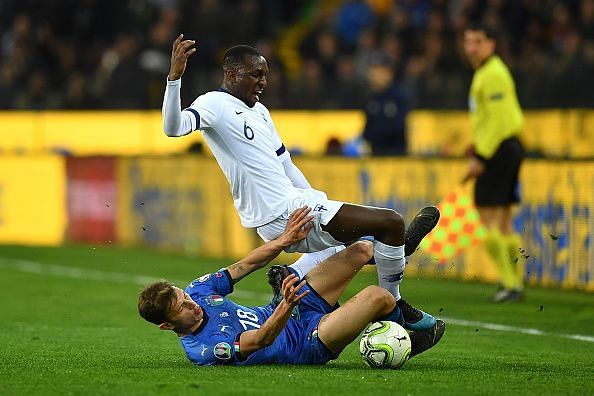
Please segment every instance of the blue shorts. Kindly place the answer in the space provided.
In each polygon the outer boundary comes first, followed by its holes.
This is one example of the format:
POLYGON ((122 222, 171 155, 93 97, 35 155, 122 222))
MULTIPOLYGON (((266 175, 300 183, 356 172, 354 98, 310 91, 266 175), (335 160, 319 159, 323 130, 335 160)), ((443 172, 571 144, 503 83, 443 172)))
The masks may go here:
MULTIPOLYGON (((318 337, 318 326, 323 316, 333 311, 339 307, 338 303, 333 307, 325 300, 307 283, 299 292, 311 291, 299 303, 299 320, 305 327, 307 336, 304 341, 303 349, 300 354, 298 363, 305 364, 324 364, 331 360, 335 359, 339 356, 340 352, 335 353, 329 350, 318 337)), ((291 268, 291 272, 297 275, 291 268)))

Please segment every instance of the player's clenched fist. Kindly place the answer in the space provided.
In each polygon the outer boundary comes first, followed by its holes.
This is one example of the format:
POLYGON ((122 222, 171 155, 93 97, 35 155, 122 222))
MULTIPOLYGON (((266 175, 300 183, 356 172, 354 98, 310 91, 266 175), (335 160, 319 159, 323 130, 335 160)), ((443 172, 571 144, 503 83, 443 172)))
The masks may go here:
POLYGON ((196 40, 183 40, 183 34, 180 34, 173 43, 171 59, 171 64, 168 79, 172 81, 181 78, 185 70, 186 66, 187 60, 196 50, 194 46, 196 40))

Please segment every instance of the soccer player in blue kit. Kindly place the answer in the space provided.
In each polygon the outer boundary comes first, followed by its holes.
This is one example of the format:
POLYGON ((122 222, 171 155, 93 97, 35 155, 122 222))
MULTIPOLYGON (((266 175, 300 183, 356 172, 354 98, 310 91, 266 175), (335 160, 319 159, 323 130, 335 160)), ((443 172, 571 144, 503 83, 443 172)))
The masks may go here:
MULTIPOLYGON (((390 320, 402 322, 402 314, 392 294, 379 286, 368 286, 339 307, 338 301, 349 282, 373 255, 373 244, 368 241, 358 241, 320 263, 301 279, 297 277, 298 270, 291 265, 281 284, 282 299, 277 305, 273 303, 258 307, 248 307, 237 304, 225 297, 233 291, 234 284, 250 273, 265 266, 285 248, 305 238, 312 228, 311 208, 301 207, 292 213, 281 236, 257 248, 235 264, 211 274, 204 275, 194 280, 183 290, 165 281, 159 281, 146 287, 139 296, 138 307, 141 317, 165 330, 171 330, 177 333, 188 358, 196 365, 228 364, 233 365, 277 364, 324 364, 338 357, 342 350, 355 339, 369 323, 379 320, 390 320), (300 314, 291 316, 296 306, 300 314)), ((415 356, 435 345, 441 338, 445 330, 444 322, 437 319, 432 328, 410 332, 412 347, 411 356, 415 356)))

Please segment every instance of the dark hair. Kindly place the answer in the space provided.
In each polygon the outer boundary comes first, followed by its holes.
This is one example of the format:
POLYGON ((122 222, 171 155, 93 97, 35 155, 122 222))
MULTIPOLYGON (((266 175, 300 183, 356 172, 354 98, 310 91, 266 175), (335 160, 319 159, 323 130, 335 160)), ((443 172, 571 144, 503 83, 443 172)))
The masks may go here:
POLYGON ((473 21, 475 22, 471 22, 466 26, 465 30, 468 31, 479 31, 484 33, 486 37, 490 40, 497 40, 497 35, 498 37, 497 31, 493 28, 479 21, 473 21))
POLYGON ((164 280, 162 280, 147 286, 140 294, 138 300, 138 310, 140 315, 146 320, 152 323, 159 325, 168 321, 172 302, 176 295, 175 290, 172 284, 164 280))
POLYGON ((224 55, 223 60, 223 69, 236 69, 242 66, 245 62, 247 57, 262 56, 262 55, 256 48, 246 45, 237 45, 227 50, 224 55))

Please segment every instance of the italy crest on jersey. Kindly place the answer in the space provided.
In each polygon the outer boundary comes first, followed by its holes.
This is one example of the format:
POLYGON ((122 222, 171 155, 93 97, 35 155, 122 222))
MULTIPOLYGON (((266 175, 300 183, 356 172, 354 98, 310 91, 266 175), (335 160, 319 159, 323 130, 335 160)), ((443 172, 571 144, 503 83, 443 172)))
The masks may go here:
POLYGON ((224 299, 222 296, 218 295, 211 295, 206 298, 206 301, 209 306, 218 306, 223 304, 224 303, 224 299))

